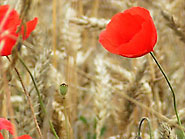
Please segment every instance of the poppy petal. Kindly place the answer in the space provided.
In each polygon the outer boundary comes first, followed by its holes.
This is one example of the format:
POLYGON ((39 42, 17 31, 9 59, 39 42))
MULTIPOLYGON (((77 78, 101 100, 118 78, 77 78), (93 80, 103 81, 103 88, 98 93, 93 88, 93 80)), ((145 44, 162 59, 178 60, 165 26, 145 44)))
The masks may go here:
MULTIPOLYGON (((5 30, 12 30, 16 31, 17 26, 21 23, 21 21, 17 12, 13 9, 12 9, 7 17, 7 19, 6 19, 2 29, 5 30)), ((6 14, 6 13, 10 7, 9 5, 2 5, 4 6, 0 6, 0 21, 1 23, 4 18, 6 14)))
POLYGON ((13 135, 13 126, 10 121, 7 120, 3 118, 0 118, 0 130, 4 129, 7 130, 13 135))
POLYGON ((16 138, 17 139, 31 139, 33 138, 28 135, 23 135, 16 138))
POLYGON ((130 57, 130 58, 142 56, 152 51, 153 51, 153 47, 155 44, 157 40, 158 39, 154 39, 154 38, 158 38, 153 35, 150 34, 156 34, 156 32, 155 28, 152 27, 151 24, 147 23, 144 23, 142 28, 143 28, 140 32, 133 37, 133 38, 129 43, 123 44, 119 47, 118 46, 117 51, 119 51, 119 54, 126 57, 130 57), (150 32, 148 31, 149 29, 150 31, 150 32))
POLYGON ((111 38, 111 35, 108 34, 106 30, 103 31, 102 31, 99 37, 99 41, 104 47, 106 49, 111 52, 116 54, 117 52, 117 50, 115 48, 117 47, 117 43, 115 38, 115 43, 113 39, 113 41, 108 38, 111 38))
POLYGON ((127 10, 126 9, 123 13, 119 13, 115 15, 114 15, 110 22, 107 26, 105 31, 102 31, 99 38, 99 42, 103 45, 103 47, 112 53, 120 55, 126 57, 130 57, 130 58, 142 56, 152 51, 155 44, 157 40, 157 32, 154 24, 150 15, 149 11, 141 7, 134 7, 127 10))
POLYGON ((0 21, 4 18, 5 14, 8 10, 9 9, 9 5, 4 5, 0 6, 0 21))
POLYGON ((3 135, 0 133, 0 139, 4 139, 3 135))
POLYGON ((32 31, 34 30, 37 24, 38 20, 38 18, 34 18, 34 19, 26 23, 26 28, 25 26, 26 30, 26 33, 24 30, 24 26, 22 26, 21 32, 23 36, 23 40, 27 39, 32 31))
POLYGON ((142 22, 143 24, 144 20, 142 17, 135 15, 134 16, 130 14, 118 13, 113 17, 111 21, 107 26, 106 31, 103 31, 100 35, 99 41, 105 48, 113 53, 119 54, 117 53, 119 53, 116 48, 122 44, 125 43, 129 42, 133 37, 136 33, 140 31, 142 27, 141 24, 142 22), (139 24, 136 24, 137 23, 139 24), (130 27, 131 26, 133 27, 130 27))
MULTIPOLYGON (((11 54, 13 47, 16 43, 16 40, 7 36, 5 37, 3 37, 3 40, 1 37, 0 42, 0 55, 2 56, 6 56, 11 54)), ((14 33, 10 34, 13 36, 15 36, 16 39, 18 35, 14 33)))

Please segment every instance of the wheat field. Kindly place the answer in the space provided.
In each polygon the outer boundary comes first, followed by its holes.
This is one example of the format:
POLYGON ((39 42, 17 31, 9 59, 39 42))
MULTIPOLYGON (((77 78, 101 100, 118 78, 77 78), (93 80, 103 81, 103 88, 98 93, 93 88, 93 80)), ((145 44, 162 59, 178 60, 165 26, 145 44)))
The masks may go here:
MULTIPOLYGON (((100 32, 104 29, 113 15, 134 6, 140 6, 149 10, 157 29, 158 37, 157 43, 154 49, 154 53, 168 76, 176 94, 177 106, 182 123, 185 127, 185 19, 185 0, 88 0, 0 0, 0 5, 9 4, 20 13, 24 12, 23 20, 28 21, 38 16, 38 24, 36 28, 22 45, 18 53, 21 58, 27 66, 32 74, 36 83, 38 89, 37 91, 29 74, 19 59, 12 55, 9 56, 10 61, 5 57, 0 57, 0 116, 9 119, 15 126, 17 135, 27 134, 36 139, 40 137, 38 129, 40 129, 44 139, 56 139, 51 129, 49 121, 52 123, 57 135, 61 139, 136 139, 139 123, 142 118, 146 117, 150 120, 154 139, 182 139, 179 129, 173 106, 172 94, 164 78, 152 58, 149 54, 138 58, 127 58, 112 54, 105 50, 98 41, 100 32), (68 87, 66 95, 60 94, 60 85, 65 83, 68 87), (45 110, 44 112, 40 101, 41 96, 45 110), (38 95, 38 90, 40 93, 40 98, 38 95), (38 122, 38 127, 34 124, 38 122)), ((146 121, 142 127, 141 133, 142 139, 149 139, 149 129, 146 121)))

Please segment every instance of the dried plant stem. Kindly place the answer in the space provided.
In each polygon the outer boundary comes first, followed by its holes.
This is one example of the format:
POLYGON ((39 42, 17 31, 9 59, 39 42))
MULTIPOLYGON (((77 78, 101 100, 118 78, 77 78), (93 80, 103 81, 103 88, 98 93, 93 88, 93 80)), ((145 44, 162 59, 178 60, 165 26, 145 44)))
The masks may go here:
POLYGON ((145 120, 149 123, 148 124, 149 129, 150 139, 153 139, 153 136, 151 127, 150 120, 147 118, 145 117, 141 119, 138 130, 138 136, 136 137, 141 138, 141 134, 140 136, 142 124, 145 120))
MULTIPOLYGON (((31 72, 24 62, 21 58, 21 57, 18 56, 18 58, 21 63, 25 68, 28 72, 32 80, 37 93, 41 107, 41 108, 45 115, 46 113, 47 115, 47 112, 44 105, 42 98, 40 94, 40 91, 39 91, 33 76, 31 72)), ((56 139, 60 139, 59 138, 55 130, 51 120, 49 120, 49 124, 52 131, 56 139)))
POLYGON ((94 17, 92 16, 97 16, 98 12, 99 4, 99 0, 96 0, 93 2, 92 15, 90 16, 94 17))
POLYGON ((46 113, 46 109, 44 108, 44 104, 42 100, 41 96, 36 84, 33 76, 31 72, 25 64, 23 60, 19 57, 18 58, 20 61, 22 65, 23 65, 30 75, 33 82, 35 88, 37 92, 38 98, 39 96, 39 101, 41 105, 41 107, 44 112, 45 113, 46 113))
POLYGON ((56 37, 57 39, 56 34, 56 22, 57 18, 56 15, 56 11, 57 1, 55 0, 53 0, 52 4, 53 2, 53 10, 52 17, 53 23, 52 21, 53 27, 53 31, 52 29, 53 33, 52 35, 53 35, 52 41, 53 49, 54 56, 53 54, 53 63, 55 68, 57 66, 56 57, 56 37))
MULTIPOLYGON (((178 113, 176 102, 176 98, 175 93, 171 84, 167 76, 162 67, 157 60, 154 54, 152 53, 154 52, 150 52, 151 55, 158 67, 166 80, 167 83, 171 91, 173 98, 173 103, 176 116, 177 120, 178 123, 181 128, 182 126, 181 121, 179 116, 178 113)), ((181 129, 184 137, 185 139, 185 134, 183 130, 181 129)))
MULTIPOLYGON (((4 91, 6 92, 6 96, 7 102, 6 100, 8 110, 9 110, 10 115, 11 119, 11 123, 13 123, 15 125, 15 120, 11 117, 14 117, 14 113, 11 102, 10 97, 11 99, 11 94, 10 90, 8 86, 8 82, 6 74, 6 71, 4 75, 3 73, 3 83, 4 81, 3 87, 4 85, 4 91)), ((15 136, 17 137, 17 131, 15 126, 14 126, 13 127, 13 131, 15 136)))
MULTIPOLYGON (((150 70, 153 83, 156 79, 155 74, 155 69, 153 64, 154 64, 151 57, 148 55, 147 54, 147 58, 149 62, 150 70)), ((156 98, 155 101, 156 99, 157 111, 160 112, 161 112, 160 104, 159 93, 158 92, 154 90, 154 97, 156 98)), ((154 89, 154 84, 152 84, 152 88, 154 89)))
MULTIPOLYGON (((34 109, 32 104, 31 99, 24 85, 21 77, 19 72, 15 66, 14 69, 15 70, 17 75, 19 79, 25 94, 28 100, 29 105, 32 113, 34 122, 36 126, 38 132, 41 139, 43 138, 43 136, 39 127, 36 116, 35 115, 34 109)), ((6 56, 9 61, 10 62, 11 62, 8 56, 6 56)))
POLYGON ((2 29, 10 13, 12 9, 13 8, 9 8, 4 17, 2 21, 1 22, 0 27, 0 31, 2 31, 2 29))
POLYGON ((148 107, 142 103, 139 102, 133 98, 132 98, 124 93, 120 93, 122 96, 123 97, 129 101, 142 108, 143 109, 145 109, 152 114, 153 114, 157 117, 163 121, 167 122, 169 125, 172 125, 180 129, 181 129, 185 130, 185 128, 180 127, 179 125, 173 122, 169 119, 163 115, 158 112, 154 110, 150 107, 148 107))
POLYGON ((82 0, 78 0, 78 7, 79 5, 78 11, 79 11, 78 15, 81 16, 82 16, 84 12, 83 8, 83 4, 82 0))
POLYGON ((25 40, 23 42, 20 38, 19 40, 15 35, 8 34, 7 36, 11 38, 12 39, 16 40, 17 43, 21 43, 22 44, 28 48, 32 51, 35 52, 34 47, 33 45, 25 40))

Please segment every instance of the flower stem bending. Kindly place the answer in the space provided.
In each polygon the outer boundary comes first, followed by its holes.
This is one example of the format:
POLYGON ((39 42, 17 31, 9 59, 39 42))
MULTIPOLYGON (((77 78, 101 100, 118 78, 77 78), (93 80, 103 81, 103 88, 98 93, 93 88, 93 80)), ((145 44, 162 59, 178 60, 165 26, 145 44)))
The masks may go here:
MULTIPOLYGON (((182 126, 182 124, 179 116, 178 113, 176 102, 176 98, 175 93, 171 84, 167 76, 162 67, 157 60, 154 54, 152 53, 154 52, 150 52, 151 55, 157 65, 164 77, 171 91, 173 98, 173 103, 176 116, 177 120, 178 123, 181 128, 182 126)), ((185 139, 185 134, 183 130, 181 129, 184 137, 185 139)))
MULTIPOLYGON (((38 132, 41 139, 43 138, 40 128, 38 124, 36 116, 34 110, 33 106, 31 102, 31 99, 25 87, 19 72, 17 68, 15 66, 14 69, 16 72, 18 77, 23 89, 26 96, 29 104, 30 106, 30 107, 33 117, 34 122, 36 126, 36 128, 38 132)), ((11 62, 9 57, 7 56, 6 56, 9 62, 11 62)))
MULTIPOLYGON (((32 80, 38 96, 39 97, 39 101, 41 106, 42 111, 43 109, 44 114, 47 114, 47 112, 44 105, 42 98, 40 94, 40 92, 37 86, 33 76, 31 72, 24 62, 21 58, 21 57, 18 56, 18 58, 21 63, 25 68, 28 72, 32 80)), ((53 133, 56 139, 60 139, 59 138, 55 130, 51 120, 49 120, 49 123, 51 130, 53 133)))
POLYGON ((145 119, 148 123, 150 136, 150 139, 153 139, 152 131, 150 121, 148 118, 144 117, 145 118, 142 118, 139 125, 137 138, 141 138, 140 132, 141 134, 141 128, 142 124, 144 121, 145 119))

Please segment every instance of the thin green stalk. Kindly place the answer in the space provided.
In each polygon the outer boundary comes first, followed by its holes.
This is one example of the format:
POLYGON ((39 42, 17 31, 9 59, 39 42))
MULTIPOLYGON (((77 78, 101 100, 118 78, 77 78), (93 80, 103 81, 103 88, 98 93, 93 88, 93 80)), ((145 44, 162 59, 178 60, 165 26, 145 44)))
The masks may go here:
POLYGON ((51 120, 49 120, 49 124, 52 131, 56 139, 60 139, 59 138, 55 130, 51 120))
POLYGON ((150 139, 153 139, 153 136, 151 127, 150 120, 147 118, 145 117, 141 119, 138 129, 138 134, 137 138, 141 138, 141 134, 140 136, 142 124, 145 120, 149 123, 148 124, 149 129, 150 139))
MULTIPOLYGON (((40 128, 38 124, 36 116, 34 112, 34 109, 32 104, 31 99, 25 87, 19 72, 15 66, 14 69, 16 72, 20 82, 22 86, 24 92, 27 98, 28 102, 29 103, 33 118, 34 122, 36 126, 36 128, 39 134, 40 138, 41 139, 43 138, 43 136, 41 132, 40 128)), ((10 58, 7 56, 6 56, 9 62, 11 62, 10 58)))
MULTIPOLYGON (((162 67, 157 60, 154 54, 152 53, 154 52, 150 52, 151 55, 158 67, 166 80, 167 83, 171 91, 173 97, 173 101, 174 109, 176 115, 177 121, 180 127, 182 127, 182 124, 179 116, 178 113, 176 102, 176 98, 175 93, 171 84, 167 76, 162 67)), ((185 134, 183 130, 181 129, 184 137, 185 139, 185 134)))
POLYGON ((65 119, 65 123, 67 135, 67 138, 70 139, 70 132, 69 134, 70 130, 69 132, 68 119, 66 107, 66 103, 65 96, 63 96, 63 100, 64 104, 63 102, 64 107, 64 111, 65 119))
MULTIPOLYGON (((29 74, 32 80, 37 93, 41 107, 42 111, 43 109, 44 114, 47 114, 47 112, 44 105, 42 98, 40 94, 40 92, 37 86, 33 76, 31 72, 24 62, 21 58, 21 57, 18 56, 18 58, 21 63, 25 68, 29 74)), ((56 139, 60 139, 59 138, 57 134, 51 121, 50 119, 49 121, 50 129, 51 129, 56 139)))
POLYGON ((28 72, 32 80, 37 93, 39 100, 39 101, 41 105, 41 107, 44 113, 46 113, 46 108, 45 110, 44 104, 42 100, 42 98, 40 94, 40 91, 39 91, 33 76, 31 72, 24 62, 20 57, 18 57, 21 63, 25 68, 28 72))

